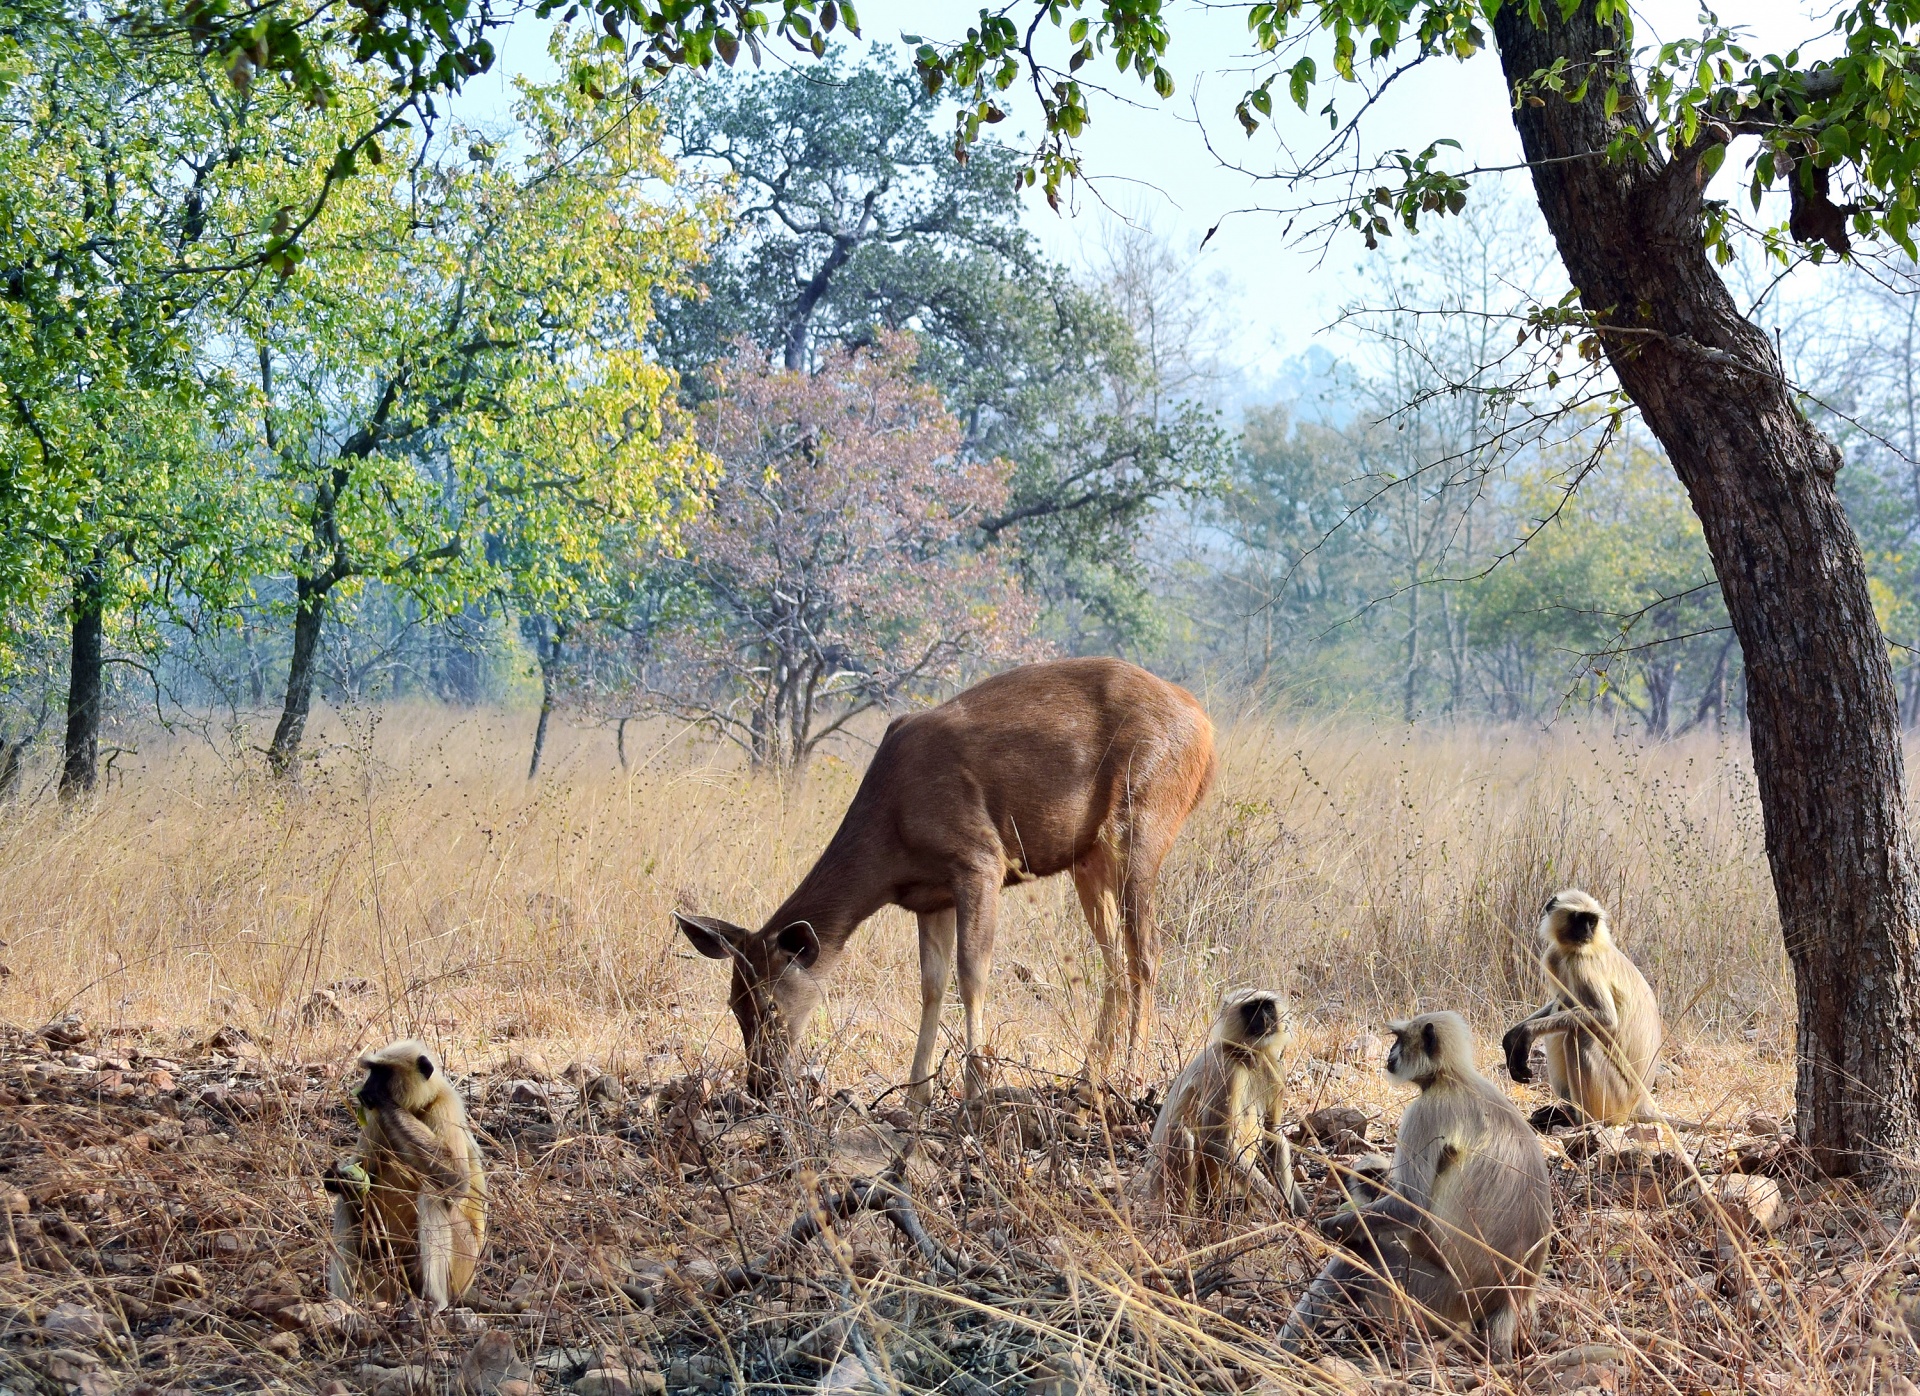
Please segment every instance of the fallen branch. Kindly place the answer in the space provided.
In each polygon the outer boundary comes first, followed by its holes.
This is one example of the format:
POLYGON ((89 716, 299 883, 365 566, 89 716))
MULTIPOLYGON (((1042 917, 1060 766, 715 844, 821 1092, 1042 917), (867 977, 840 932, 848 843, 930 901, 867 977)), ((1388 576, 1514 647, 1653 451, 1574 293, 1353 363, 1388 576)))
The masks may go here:
POLYGON ((874 1211, 885 1217, 914 1247, 930 1266, 959 1277, 981 1274, 999 1276, 997 1269, 973 1266, 927 1231, 905 1186, 906 1158, 898 1157, 879 1175, 857 1179, 841 1192, 828 1195, 819 1206, 808 1208, 796 1217, 783 1238, 759 1258, 728 1269, 704 1289, 704 1297, 710 1301, 721 1300, 764 1281, 776 1269, 837 1222, 846 1221, 864 1211, 874 1211))

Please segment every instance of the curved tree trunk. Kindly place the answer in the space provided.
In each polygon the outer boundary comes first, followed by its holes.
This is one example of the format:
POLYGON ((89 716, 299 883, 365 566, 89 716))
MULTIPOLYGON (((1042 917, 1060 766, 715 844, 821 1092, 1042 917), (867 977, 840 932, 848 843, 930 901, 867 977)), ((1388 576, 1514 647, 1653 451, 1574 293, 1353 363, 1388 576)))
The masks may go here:
POLYGON ((296 769, 315 686, 319 645, 324 625, 327 597, 333 584, 330 578, 297 577, 294 633, 287 686, 281 715, 267 752, 269 768, 277 776, 286 776, 296 769))
MULTIPOLYGON (((1610 164, 1600 153, 1621 125, 1647 121, 1638 92, 1609 120, 1597 76, 1578 104, 1545 92, 1543 106, 1520 101, 1515 116, 1543 212, 1585 309, 1602 322, 1601 339, 1618 378, 1666 450, 1703 526, 1746 665, 1751 742, 1772 872, 1798 1000, 1797 1131, 1819 1165, 1838 1173, 1872 1166, 1883 1151, 1911 1149, 1920 1138, 1920 886, 1907 819, 1900 723, 1889 658, 1870 600, 1859 543, 1833 487, 1840 453, 1801 413, 1766 334, 1742 316, 1708 258, 1701 227, 1702 172, 1696 158, 1610 164)), ((1616 60, 1621 36, 1584 5, 1568 20, 1550 3, 1536 26, 1521 5, 1502 6, 1493 25, 1508 83, 1522 83, 1560 58, 1579 78, 1616 60)))

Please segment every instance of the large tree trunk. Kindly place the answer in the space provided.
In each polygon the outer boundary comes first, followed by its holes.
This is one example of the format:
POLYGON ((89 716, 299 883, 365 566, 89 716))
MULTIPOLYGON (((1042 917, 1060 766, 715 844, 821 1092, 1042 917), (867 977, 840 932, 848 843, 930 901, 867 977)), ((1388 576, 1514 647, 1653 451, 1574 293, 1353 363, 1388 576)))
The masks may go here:
POLYGON ((309 715, 316 676, 317 656, 324 623, 327 596, 333 583, 327 578, 299 577, 296 582, 296 608, 293 644, 283 710, 267 753, 269 767, 275 775, 287 775, 295 768, 309 715))
MULTIPOLYGON (((1889 657, 1869 598, 1860 546, 1833 487, 1840 453, 1801 415, 1768 337, 1742 316, 1709 261, 1702 237, 1699 164, 1691 158, 1610 163, 1600 153, 1620 126, 1647 123, 1637 90, 1611 122, 1602 112, 1603 81, 1596 74, 1579 104, 1545 92, 1543 106, 1521 101, 1515 117, 1543 212, 1585 309, 1602 321, 1601 341, 1618 378, 1664 446, 1700 518, 1745 659, 1751 741, 1770 860, 1799 1006, 1796 1130, 1818 1165, 1849 1173, 1920 1142, 1920 887, 1907 821, 1901 736, 1889 657)), ((1510 86, 1562 60, 1582 78, 1615 62, 1624 47, 1617 29, 1596 23, 1587 4, 1567 21, 1548 3, 1544 27, 1530 22, 1525 5, 1500 8, 1493 27, 1510 86)))
POLYGON ((98 739, 103 711, 104 663, 104 585, 100 558, 78 570, 73 579, 70 607, 71 643, 64 757, 58 793, 69 800, 93 789, 97 781, 98 739))

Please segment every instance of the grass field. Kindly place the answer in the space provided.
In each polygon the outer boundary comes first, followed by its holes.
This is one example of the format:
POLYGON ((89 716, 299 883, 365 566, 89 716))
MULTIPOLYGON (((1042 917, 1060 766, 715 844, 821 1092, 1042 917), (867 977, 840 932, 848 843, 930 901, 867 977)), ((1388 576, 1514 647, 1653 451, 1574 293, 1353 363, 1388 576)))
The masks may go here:
MULTIPOLYGON (((326 1228, 317 1172, 351 1137, 338 1083, 356 1049, 406 1032, 428 1038, 470 1085, 496 1174, 496 1225, 480 1300, 528 1357, 593 1342, 638 1345, 628 1365, 690 1389, 1023 1391, 1048 1362, 1093 1364, 1117 1390, 1347 1389, 1889 1391, 1920 1355, 1912 1222, 1846 1187, 1790 1184, 1786 1222, 1770 1236, 1721 1238, 1680 1199, 1699 1177, 1555 1156, 1562 1234, 1524 1360, 1498 1372, 1457 1351, 1387 1373, 1316 1375, 1277 1356, 1266 1341, 1319 1252, 1294 1223, 1250 1216, 1227 1228, 1138 1215, 1124 1182, 1140 1161, 1150 1109, 1069 1089, 1098 999, 1097 960, 1064 880, 1008 893, 989 1017, 1002 1082, 1027 1092, 998 1129, 976 1139, 942 1106, 912 1175, 928 1228, 983 1269, 941 1279, 876 1216, 857 1219, 817 1265, 782 1256, 782 1282, 730 1300, 696 1293, 719 1269, 770 1249, 822 1178, 884 1165, 918 1010, 911 919, 888 911, 865 926, 806 1047, 819 1098, 761 1117, 730 1089, 739 1050, 719 968, 678 942, 668 916, 678 905, 757 925, 825 843, 860 774, 857 747, 785 788, 672 731, 629 732, 625 771, 606 732, 561 733, 538 783, 523 779, 529 724, 517 716, 395 709, 330 722, 318 766, 295 791, 232 770, 200 748, 150 739, 88 809, 32 806, 0 816, 0 997, 18 1112, 0 1178, 36 1237, 68 1258, 1 1271, 0 1296, 27 1332, 64 1293, 129 1314, 115 1380, 310 1389, 335 1376, 372 1393, 417 1357, 425 1381, 449 1378, 464 1340, 390 1325, 374 1340, 308 1332, 296 1358, 267 1351, 259 1309, 158 1303, 166 1263, 316 1296, 326 1228), (171 1133, 180 1140, 100 1162, 114 1130, 171 1133), (71 1015, 90 1041, 64 1058, 31 1030, 71 1015), (574 1089, 602 1070, 622 1085, 594 1108, 574 1089), (182 1186, 211 1201, 177 1217, 162 1202, 182 1186)), ((1378 1073, 1378 1025, 1416 1011, 1455 1007, 1474 1023, 1490 1075, 1499 1031, 1539 994, 1531 925, 1549 892, 1580 885, 1600 898, 1665 1005, 1668 1039, 1658 1091, 1699 1170, 1714 1174, 1791 1109, 1792 1002, 1743 742, 1702 737, 1660 745, 1583 730, 1438 732, 1225 715, 1220 778, 1168 862, 1159 899, 1165 950, 1148 1087, 1172 1075, 1225 989, 1259 983, 1291 993, 1301 1026, 1289 1074, 1300 1114, 1335 1103, 1367 1111, 1374 1144, 1388 1148, 1400 1094, 1378 1073)), ((556 1387, 580 1366, 539 1367, 535 1382, 556 1387)))
MULTIPOLYGON (((757 925, 822 848, 858 779, 857 761, 822 760, 796 788, 752 777, 719 753, 658 732, 628 736, 635 767, 620 771, 605 732, 565 734, 539 783, 523 779, 524 721, 403 709, 332 729, 320 771, 293 793, 232 772, 192 747, 149 743, 93 809, 69 815, 44 804, 0 824, 0 938, 8 942, 0 1012, 28 1027, 72 1009, 105 1026, 242 1027, 293 1055, 342 1054, 358 1041, 417 1031, 459 1061, 478 1061, 510 1033, 609 1061, 664 1051, 721 1061, 736 1049, 719 971, 675 939, 669 914, 678 905, 757 925), (338 997, 347 1019, 301 1012, 318 989, 363 980, 365 991, 338 997)), ((1537 991, 1532 924, 1551 891, 1581 885, 1610 906, 1617 931, 1660 993, 1677 1051, 1748 1049, 1756 1095, 1777 1107, 1792 1004, 1742 746, 1703 739, 1654 747, 1599 734, 1450 733, 1251 721, 1223 724, 1220 778, 1171 857, 1162 885, 1161 1073, 1170 1073, 1223 989, 1256 982, 1295 993, 1311 1034, 1332 1041, 1418 1008, 1457 1007, 1491 1036, 1537 991)), ((1061 878, 1008 893, 991 1016, 998 1048, 1044 1068, 1072 1069, 1097 999, 1096 963, 1069 884, 1061 878)), ((863 929, 814 1047, 830 1078, 848 1085, 897 1075, 911 1050, 914 943, 910 917, 889 910, 863 929)))

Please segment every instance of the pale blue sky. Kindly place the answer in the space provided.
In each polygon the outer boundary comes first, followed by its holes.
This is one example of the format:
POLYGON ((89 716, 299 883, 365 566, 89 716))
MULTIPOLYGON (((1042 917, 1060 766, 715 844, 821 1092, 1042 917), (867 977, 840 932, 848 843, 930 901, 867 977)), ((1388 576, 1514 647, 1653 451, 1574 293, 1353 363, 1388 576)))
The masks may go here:
MULTIPOLYGON (((1130 79, 1114 85, 1112 98, 1098 98, 1081 146, 1089 185, 1058 215, 1035 193, 1029 194, 1028 223, 1050 253, 1070 265, 1095 258, 1107 222, 1117 217, 1148 222, 1203 274, 1228 288, 1224 305, 1239 327, 1235 345, 1257 378, 1321 339, 1324 326, 1361 292, 1367 253, 1355 237, 1288 243, 1284 216, 1246 208, 1286 208, 1291 194, 1284 186, 1252 177, 1278 164, 1273 132, 1245 138, 1231 112, 1247 85, 1244 7, 1176 1, 1173 49, 1167 58, 1181 85, 1172 101, 1158 102, 1130 79), (1215 223, 1222 226, 1203 249, 1200 239, 1215 223), (1221 156, 1246 168, 1228 168, 1221 156)), ((1367 118, 1374 149, 1419 148, 1438 136, 1459 140, 1466 160, 1481 167, 1513 163, 1519 153, 1495 56, 1485 52, 1464 64, 1438 59, 1401 78, 1367 118)), ((864 0, 858 7, 868 43, 892 44, 905 32, 937 36, 961 33, 979 12, 978 0, 864 0)), ((1738 0, 1722 13, 1749 27, 1760 50, 1783 51, 1827 31, 1827 0, 1738 0)), ((474 115, 503 111, 512 72, 544 70, 547 24, 529 19, 516 24, 503 46, 502 65, 475 82, 461 106, 474 115)), ((1678 0, 1658 0, 1636 7, 1641 42, 1650 43, 1697 31, 1698 6, 1678 0)), ((1277 136, 1309 147, 1324 131, 1324 122, 1277 103, 1277 136)), ((1032 107, 1015 105, 1013 126, 1033 127, 1032 107)), ((1737 178, 1745 157, 1738 150, 1725 167, 1723 182, 1737 178)))

